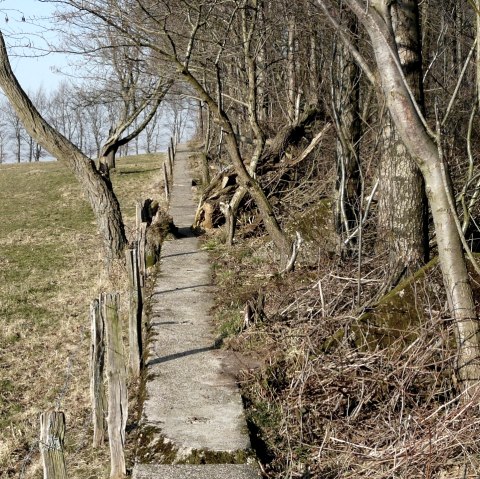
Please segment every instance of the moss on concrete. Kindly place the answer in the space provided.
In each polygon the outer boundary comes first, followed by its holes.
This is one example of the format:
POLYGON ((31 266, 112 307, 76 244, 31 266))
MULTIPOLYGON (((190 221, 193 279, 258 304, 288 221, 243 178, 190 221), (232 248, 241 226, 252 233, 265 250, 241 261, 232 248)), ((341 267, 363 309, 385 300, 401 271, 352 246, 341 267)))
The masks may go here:
POLYGON ((241 450, 235 451, 217 451, 179 448, 175 444, 164 437, 161 433, 161 429, 150 425, 142 427, 138 437, 138 442, 136 454, 136 461, 145 464, 153 463, 164 464, 189 464, 193 465, 206 464, 246 464, 249 458, 254 456, 252 451, 241 450))

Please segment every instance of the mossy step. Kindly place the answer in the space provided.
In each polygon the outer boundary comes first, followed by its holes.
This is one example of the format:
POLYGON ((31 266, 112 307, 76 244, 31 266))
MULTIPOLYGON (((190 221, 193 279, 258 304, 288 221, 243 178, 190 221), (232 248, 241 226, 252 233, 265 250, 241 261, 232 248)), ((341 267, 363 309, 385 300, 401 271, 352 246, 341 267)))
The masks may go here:
POLYGON ((207 464, 205 465, 135 465, 133 472, 132 479, 257 479, 260 477, 259 470, 254 466, 247 464, 207 464))

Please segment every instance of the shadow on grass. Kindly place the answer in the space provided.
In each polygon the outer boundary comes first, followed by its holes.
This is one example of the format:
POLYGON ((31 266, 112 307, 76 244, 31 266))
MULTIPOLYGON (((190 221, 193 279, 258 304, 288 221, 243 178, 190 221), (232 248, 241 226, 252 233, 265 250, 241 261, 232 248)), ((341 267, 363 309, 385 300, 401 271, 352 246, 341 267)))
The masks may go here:
POLYGON ((117 169, 117 174, 121 176, 124 175, 139 174, 152 172, 161 170, 160 166, 159 168, 142 169, 123 171, 118 171, 117 169))

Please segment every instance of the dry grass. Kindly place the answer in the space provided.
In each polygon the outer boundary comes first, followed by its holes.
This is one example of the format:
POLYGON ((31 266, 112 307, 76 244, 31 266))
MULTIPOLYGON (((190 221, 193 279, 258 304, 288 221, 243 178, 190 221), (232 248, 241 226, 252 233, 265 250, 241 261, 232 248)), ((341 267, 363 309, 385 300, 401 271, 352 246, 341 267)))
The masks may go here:
MULTIPOLYGON (((298 478, 366 478, 477 478, 480 463, 478 397, 466 402, 462 400, 454 376, 455 352, 453 326, 449 318, 439 270, 435 265, 413 285, 417 322, 403 330, 400 326, 388 346, 380 343, 368 349, 362 339, 368 328, 357 308, 357 284, 355 266, 318 253, 314 244, 308 244, 296 272, 283 277, 276 274, 270 246, 263 237, 241 241, 231 250, 221 246, 215 247, 215 277, 219 290, 217 314, 221 332, 228 336, 226 344, 237 353, 246 357, 245 364, 249 366, 240 376, 248 417, 266 477, 273 479, 298 478), (259 291, 266 295, 265 319, 245 328, 243 322, 243 305, 259 291), (251 368, 253 357, 259 366, 251 368)), ((366 300, 375 295, 384 273, 365 258, 362 292, 366 300)), ((411 302, 409 294, 400 291, 397 296, 411 302)))
MULTIPOLYGON (((0 167, 0 224, 0 313, 2 324, 0 334, 0 477, 4 479, 12 477, 41 478, 42 474, 38 458, 37 438, 39 433, 38 418, 42 411, 58 408, 65 411, 67 424, 66 454, 69 477, 82 479, 108 477, 108 450, 94 451, 91 447, 88 364, 89 358, 89 304, 106 282, 101 279, 102 269, 101 246, 92 213, 83 198, 79 186, 66 168, 56 163, 9 165, 0 167)), ((148 197, 160 198, 161 157, 157 155, 143 155, 119 160, 114 182, 125 216, 127 231, 131 232, 135 213, 135 200, 148 197)))

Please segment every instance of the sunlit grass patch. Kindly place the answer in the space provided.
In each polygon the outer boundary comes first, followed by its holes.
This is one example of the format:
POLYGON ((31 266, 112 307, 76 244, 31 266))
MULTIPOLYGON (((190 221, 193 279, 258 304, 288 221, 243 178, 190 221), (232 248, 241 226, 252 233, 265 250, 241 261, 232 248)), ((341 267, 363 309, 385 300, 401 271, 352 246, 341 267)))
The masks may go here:
MULTIPOLYGON (((89 304, 98 294, 103 265, 102 246, 94 217, 78 183, 68 168, 57 162, 0 166, 0 432, 0 479, 18 477, 24 467, 24 478, 42 478, 38 454, 39 414, 46 410, 58 408, 65 411, 67 424, 66 457, 69 477, 82 479, 108 477, 108 446, 98 451, 91 449, 89 394, 89 304)), ((119 159, 117 170, 111 177, 125 216, 128 232, 132 232, 135 216, 135 201, 151 196, 160 199, 162 155, 143 155, 119 159)))

